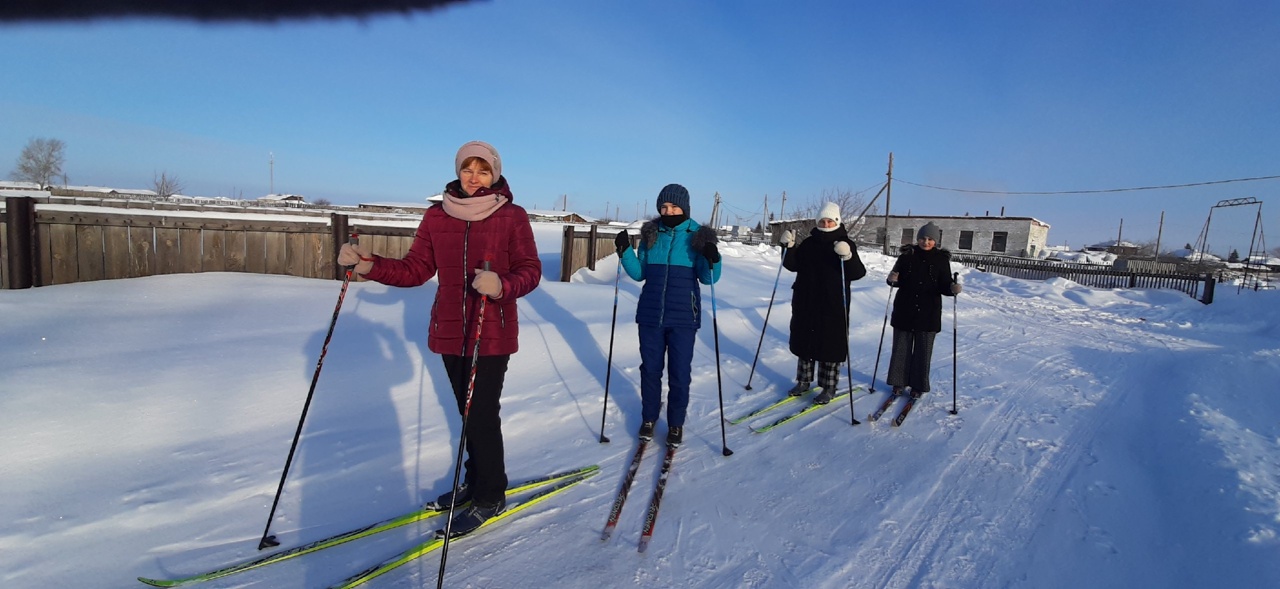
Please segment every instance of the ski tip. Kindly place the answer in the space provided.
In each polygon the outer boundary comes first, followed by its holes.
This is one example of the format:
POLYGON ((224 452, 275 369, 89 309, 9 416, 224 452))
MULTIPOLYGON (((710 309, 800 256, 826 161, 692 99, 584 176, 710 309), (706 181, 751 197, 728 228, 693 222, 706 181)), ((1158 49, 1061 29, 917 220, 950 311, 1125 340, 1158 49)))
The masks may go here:
POLYGON ((157 579, 153 579, 142 577, 137 577, 137 580, 144 584, 155 587, 169 587, 176 586, 176 584, 157 579))

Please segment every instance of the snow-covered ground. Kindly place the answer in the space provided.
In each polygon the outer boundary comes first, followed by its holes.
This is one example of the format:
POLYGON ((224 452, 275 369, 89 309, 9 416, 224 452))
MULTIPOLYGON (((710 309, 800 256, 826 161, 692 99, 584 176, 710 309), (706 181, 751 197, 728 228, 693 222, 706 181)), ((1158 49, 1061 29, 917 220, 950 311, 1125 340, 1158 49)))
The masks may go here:
MULTIPOLYGON (((696 357, 690 418, 648 553, 637 554, 636 542, 658 466, 658 452, 649 452, 613 540, 598 539, 640 423, 634 307, 640 286, 624 277, 613 330, 615 259, 557 283, 559 227, 537 226, 547 279, 521 303, 521 350, 512 360, 503 407, 510 477, 515 480, 586 464, 600 464, 602 473, 528 513, 451 545, 446 580, 448 587, 712 587, 1164 588, 1280 586, 1280 304, 1277 292, 1221 292, 1209 307, 1173 291, 1100 291, 1061 280, 1032 283, 964 269, 965 292, 946 308, 934 360, 933 388, 900 429, 883 422, 851 427, 849 403, 831 405, 812 418, 757 435, 746 424, 726 427, 730 458, 722 455, 719 397, 730 419, 777 397, 791 385, 795 365, 786 344, 792 276, 784 271, 770 312, 779 252, 765 246, 726 245, 724 279, 714 288, 720 363, 709 303, 696 357), (615 336, 605 445, 599 440, 610 333, 615 336), (766 313, 771 313, 754 375, 751 369, 766 313)), ((142 588, 135 578, 180 576, 254 558, 339 291, 340 282, 219 272, 108 281, 0 293, 0 587, 142 588)), ((438 359, 424 349, 433 282, 413 290, 354 282, 346 297, 273 527, 284 548, 405 512, 449 487, 459 427, 438 359)), ((438 522, 428 522, 204 584, 205 588, 316 588, 328 586, 411 545, 438 522)), ((857 400, 852 412, 863 420, 882 393, 887 351, 873 376, 889 290, 883 281, 892 260, 862 251, 870 274, 853 285, 853 381, 882 391, 857 400)), ((439 563, 436 552, 367 585, 404 588, 434 585, 439 563)))

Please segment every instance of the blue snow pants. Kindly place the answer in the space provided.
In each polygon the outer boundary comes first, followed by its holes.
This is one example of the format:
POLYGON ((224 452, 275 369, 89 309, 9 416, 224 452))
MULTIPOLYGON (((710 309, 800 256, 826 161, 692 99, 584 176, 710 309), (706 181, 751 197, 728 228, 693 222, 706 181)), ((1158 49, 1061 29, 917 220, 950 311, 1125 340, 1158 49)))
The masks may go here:
POLYGON ((691 366, 697 329, 693 327, 655 327, 638 325, 641 361, 642 421, 656 422, 660 414, 662 405, 662 378, 665 360, 668 381, 667 408, 667 427, 683 427, 688 404, 691 379, 691 366))

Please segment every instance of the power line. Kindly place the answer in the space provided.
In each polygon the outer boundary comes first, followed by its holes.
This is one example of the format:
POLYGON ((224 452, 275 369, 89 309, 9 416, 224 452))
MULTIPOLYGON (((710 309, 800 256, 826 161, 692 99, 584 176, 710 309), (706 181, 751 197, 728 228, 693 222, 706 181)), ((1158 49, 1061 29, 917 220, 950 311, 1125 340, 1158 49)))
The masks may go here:
POLYGON ((1173 185, 1153 186, 1106 189, 1061 191, 1000 191, 967 189, 935 186, 908 181, 894 177, 894 181, 924 188, 956 192, 1007 195, 1054 195, 1111 193, 1133 191, 1169 189, 1254 181, 1280 179, 1280 175, 1223 180, 1173 185))

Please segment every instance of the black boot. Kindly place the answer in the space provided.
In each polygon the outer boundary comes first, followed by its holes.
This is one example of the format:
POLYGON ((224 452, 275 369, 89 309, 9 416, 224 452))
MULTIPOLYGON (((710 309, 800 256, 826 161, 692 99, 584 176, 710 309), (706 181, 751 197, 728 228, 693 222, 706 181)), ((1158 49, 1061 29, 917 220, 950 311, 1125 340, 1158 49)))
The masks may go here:
MULTIPOLYGON (((475 503, 455 515, 450 526, 449 535, 451 539, 468 534, 479 528, 488 520, 504 512, 506 508, 505 495, 498 503, 489 505, 479 503, 475 503)), ((436 532, 437 538, 444 538, 445 530, 441 529, 436 532)))
POLYGON ((679 446, 682 444, 683 432, 683 427, 671 427, 668 432, 667 441, 667 446, 679 446))
MULTIPOLYGON (((454 500, 455 494, 453 490, 440 495, 436 500, 427 503, 424 507, 428 509, 439 511, 448 511, 454 500)), ((464 481, 459 484, 456 495, 457 499, 455 509, 461 509, 471 501, 470 486, 464 481)))

